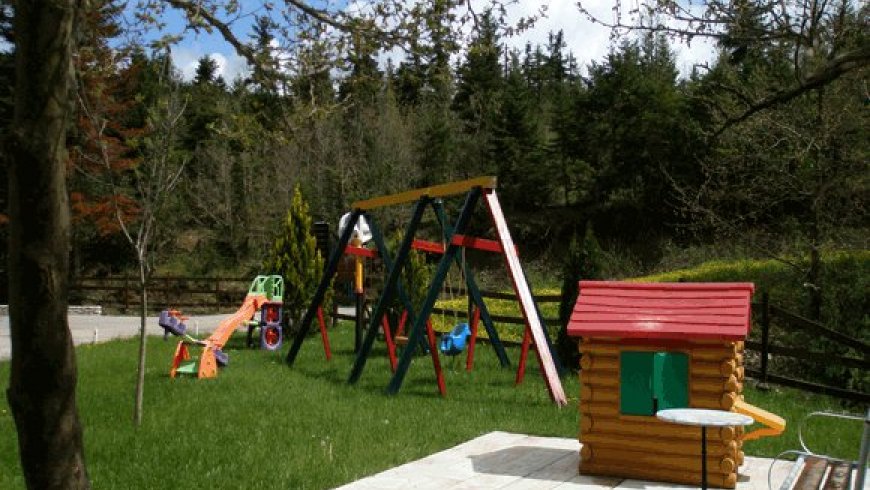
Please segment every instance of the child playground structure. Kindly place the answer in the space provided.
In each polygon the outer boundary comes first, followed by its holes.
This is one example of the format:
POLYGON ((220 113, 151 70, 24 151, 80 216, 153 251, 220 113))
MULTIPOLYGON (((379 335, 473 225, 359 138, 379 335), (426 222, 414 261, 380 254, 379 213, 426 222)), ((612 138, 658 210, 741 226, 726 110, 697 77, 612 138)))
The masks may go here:
MULTIPOLYGON (((473 276, 460 260, 460 251, 465 247, 502 253, 526 324, 527 334, 534 343, 542 374, 552 400, 559 406, 566 404, 552 347, 522 268, 496 193, 496 177, 484 176, 463 181, 448 183, 355 202, 325 268, 324 275, 301 321, 299 330, 287 355, 287 363, 292 366, 316 314, 321 315, 321 305, 342 257, 345 253, 357 256, 380 256, 387 271, 387 278, 370 317, 370 323, 360 344, 348 381, 352 384, 359 380, 382 324, 394 374, 386 390, 390 394, 398 394, 417 348, 427 349, 431 355, 440 393, 446 395, 438 352, 430 317, 450 268, 455 263, 465 270, 465 284, 475 308, 473 319, 481 319, 502 367, 510 364, 473 276), (400 277, 412 248, 431 251, 441 255, 424 299, 416 314, 400 277), (380 230, 369 211, 382 207, 413 203, 412 216, 395 256, 390 253, 380 230), (395 359, 395 349, 390 326, 384 320, 387 308, 396 296, 405 307, 404 315, 410 325, 406 346, 399 359, 395 359), (497 236, 497 241, 465 235, 480 198, 485 201, 497 236), (431 208, 443 231, 443 245, 414 239, 426 208, 431 208), (377 251, 365 249, 352 241, 355 225, 361 217, 368 225, 377 251), (441 198, 463 194, 465 198, 458 216, 452 224, 448 220, 441 198)), ((452 340, 445 340, 445 350, 451 354, 470 335, 469 352, 471 357, 477 322, 473 320, 467 334, 462 327, 456 328, 452 340)))
POLYGON ((260 329, 260 347, 267 350, 278 350, 282 344, 283 332, 280 322, 282 317, 283 277, 275 275, 260 275, 254 279, 242 304, 237 311, 223 320, 206 340, 199 340, 186 333, 185 318, 177 310, 169 309, 160 313, 159 324, 167 333, 182 337, 176 348, 169 375, 174 378, 179 374, 193 375, 199 378, 212 378, 218 375, 218 366, 228 365, 228 355, 221 351, 236 330, 247 329, 249 345, 255 327, 260 329), (192 357, 190 351, 193 346, 203 348, 199 357, 192 357), (259 311, 260 315, 259 320, 251 321, 259 311))
POLYGON ((743 398, 744 366, 744 344, 750 325, 750 299, 755 287, 750 283, 636 283, 601 281, 581 281, 578 298, 569 322, 568 335, 581 337, 580 410, 581 473, 664 481, 694 485, 701 483, 702 466, 706 468, 706 481, 717 487, 734 488, 737 480, 737 468, 744 462, 743 441, 778 435, 786 428, 782 418, 746 403, 743 398), (706 444, 702 453, 702 433, 699 428, 665 422, 656 417, 657 411, 671 408, 692 408, 741 413, 766 426, 747 433, 742 427, 719 427, 706 430, 706 444), (697 456, 706 453, 705 464, 697 456))

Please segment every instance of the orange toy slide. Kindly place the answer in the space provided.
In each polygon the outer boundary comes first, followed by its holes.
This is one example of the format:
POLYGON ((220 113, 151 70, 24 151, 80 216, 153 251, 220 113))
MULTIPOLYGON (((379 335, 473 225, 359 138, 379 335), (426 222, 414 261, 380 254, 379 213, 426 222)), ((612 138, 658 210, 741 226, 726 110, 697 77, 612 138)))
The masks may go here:
POLYGON ((749 404, 742 400, 738 400, 733 407, 736 412, 749 416, 758 422, 766 426, 744 434, 743 439, 745 441, 755 440, 763 437, 778 436, 784 431, 786 424, 785 420, 778 416, 760 408, 749 404))
POLYGON ((214 345, 218 348, 222 348, 235 331, 240 326, 252 318, 266 300, 265 295, 248 295, 239 309, 232 315, 223 320, 214 331, 206 340, 214 345))
MULTIPOLYGON (((197 372, 197 378, 212 378, 217 376, 217 362, 215 356, 215 350, 221 349, 236 330, 250 320, 267 300, 265 295, 253 295, 249 294, 236 312, 223 320, 209 337, 205 341, 199 342, 204 348, 197 372)), ((187 340, 181 340, 177 346, 169 376, 175 377, 182 362, 190 359, 187 340)))

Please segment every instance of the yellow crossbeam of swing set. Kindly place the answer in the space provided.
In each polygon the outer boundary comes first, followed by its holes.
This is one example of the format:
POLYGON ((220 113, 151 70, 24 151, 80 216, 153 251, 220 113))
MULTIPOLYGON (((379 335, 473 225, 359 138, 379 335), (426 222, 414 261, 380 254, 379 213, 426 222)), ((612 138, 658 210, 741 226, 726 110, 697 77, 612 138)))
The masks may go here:
POLYGON ((461 181, 453 182, 422 188, 407 191, 390 195, 382 196, 356 202, 351 205, 353 209, 367 210, 404 203, 416 201, 425 196, 432 198, 449 196, 466 192, 476 187, 480 187, 484 189, 495 189, 497 184, 497 178, 494 176, 483 176, 461 181))

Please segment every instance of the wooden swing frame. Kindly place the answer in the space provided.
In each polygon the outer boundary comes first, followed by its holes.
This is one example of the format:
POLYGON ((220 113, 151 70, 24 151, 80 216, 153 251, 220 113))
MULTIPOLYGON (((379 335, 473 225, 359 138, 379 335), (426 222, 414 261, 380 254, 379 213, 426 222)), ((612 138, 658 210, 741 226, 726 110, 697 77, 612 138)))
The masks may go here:
MULTIPOLYGON (((431 324, 430 316, 449 268, 458 258, 457 254, 461 248, 471 245, 502 253, 525 321, 527 334, 539 348, 535 350, 550 397, 559 407, 568 404, 559 377, 558 360, 529 287, 495 191, 497 179, 491 175, 462 181, 448 183, 355 202, 349 223, 354 223, 364 215, 371 226, 374 241, 389 273, 384 287, 371 316, 370 324, 356 358, 348 380, 353 385, 359 380, 372 347, 387 307, 397 291, 411 321, 408 344, 397 363, 387 390, 388 394, 398 394, 416 350, 427 335, 441 394, 446 395, 431 324), (444 230, 446 247, 436 269, 419 313, 415 314, 400 279, 401 270, 406 263, 425 209, 431 205, 444 230), (395 262, 391 258, 380 231, 366 211, 382 207, 402 204, 415 202, 412 216, 395 257, 395 262), (465 233, 477 203, 483 196, 498 237, 497 241, 465 236, 465 233), (455 222, 451 227, 439 198, 462 194, 466 194, 464 203, 455 222)), ((287 364, 292 366, 310 328, 312 320, 323 299, 351 237, 353 226, 347 226, 340 235, 337 246, 330 255, 323 277, 302 320, 300 328, 286 357, 287 364)), ((510 365, 473 275, 468 273, 465 278, 469 293, 477 307, 502 366, 510 365)))

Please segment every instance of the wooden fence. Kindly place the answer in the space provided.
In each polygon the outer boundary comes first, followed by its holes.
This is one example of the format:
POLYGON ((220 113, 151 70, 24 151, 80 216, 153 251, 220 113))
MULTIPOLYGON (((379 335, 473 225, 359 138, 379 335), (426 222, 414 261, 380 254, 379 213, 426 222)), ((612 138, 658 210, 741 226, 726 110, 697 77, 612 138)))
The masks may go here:
MULTIPOLYGON (((213 311, 237 308, 243 300, 253 278, 187 277, 154 276, 148 282, 148 302, 150 311, 158 311, 170 306, 181 308, 194 308, 213 311)), ((70 293, 71 303, 98 303, 104 307, 115 308, 126 313, 138 311, 140 303, 138 278, 130 276, 113 276, 115 277, 80 278, 71 284, 70 293)))
MULTIPOLYGON (((758 359, 758 365, 747 365, 747 373, 763 383, 774 383, 866 403, 870 402, 870 394, 795 378, 789 374, 772 371, 770 360, 779 357, 810 363, 821 369, 825 366, 833 365, 870 371, 870 345, 858 339, 853 338, 770 303, 767 293, 761 293, 761 302, 753 304, 755 327, 761 329, 760 340, 746 340, 746 349, 758 359), (843 347, 844 351, 850 349, 858 353, 858 357, 811 350, 803 346, 789 346, 771 341, 771 331, 774 326, 785 331, 797 329, 826 338, 843 347)), ((157 311, 168 306, 183 308, 195 308, 212 311, 236 308, 245 297, 251 278, 187 277, 152 277, 148 287, 150 309, 157 311)), ((102 306, 116 308, 124 312, 137 311, 139 306, 138 281, 135 277, 106 277, 102 278, 83 278, 75 282, 71 289, 71 298, 81 298, 85 301, 98 301, 102 306)), ((526 322, 521 316, 492 315, 493 322, 522 325, 526 322)), ((481 291, 483 298, 516 301, 515 294, 493 291, 481 291)), ((432 313, 467 318, 468 310, 435 308, 432 313)), ((453 298, 466 296, 466 290, 459 288, 442 290, 442 297, 453 298)), ((535 295, 538 304, 560 302, 560 295, 535 295)), ((558 318, 543 318, 544 323, 551 327, 559 326, 558 318)), ((334 311, 333 316, 342 319, 354 319, 349 315, 342 315, 334 311)))
POLYGON ((767 293, 762 293, 760 303, 753 304, 754 317, 757 325, 761 330, 761 341, 746 341, 746 349, 758 353, 759 363, 758 368, 748 368, 747 373, 763 383, 770 382, 870 404, 870 394, 795 378, 785 373, 771 372, 770 365, 775 356, 791 359, 807 363, 820 370, 831 365, 870 371, 870 345, 862 341, 831 329, 822 324, 805 318, 797 314, 771 304, 767 293), (787 331, 800 330, 830 340, 837 345, 840 352, 854 350, 861 357, 852 357, 835 353, 811 350, 803 346, 789 346, 771 341, 771 331, 774 326, 787 331))

